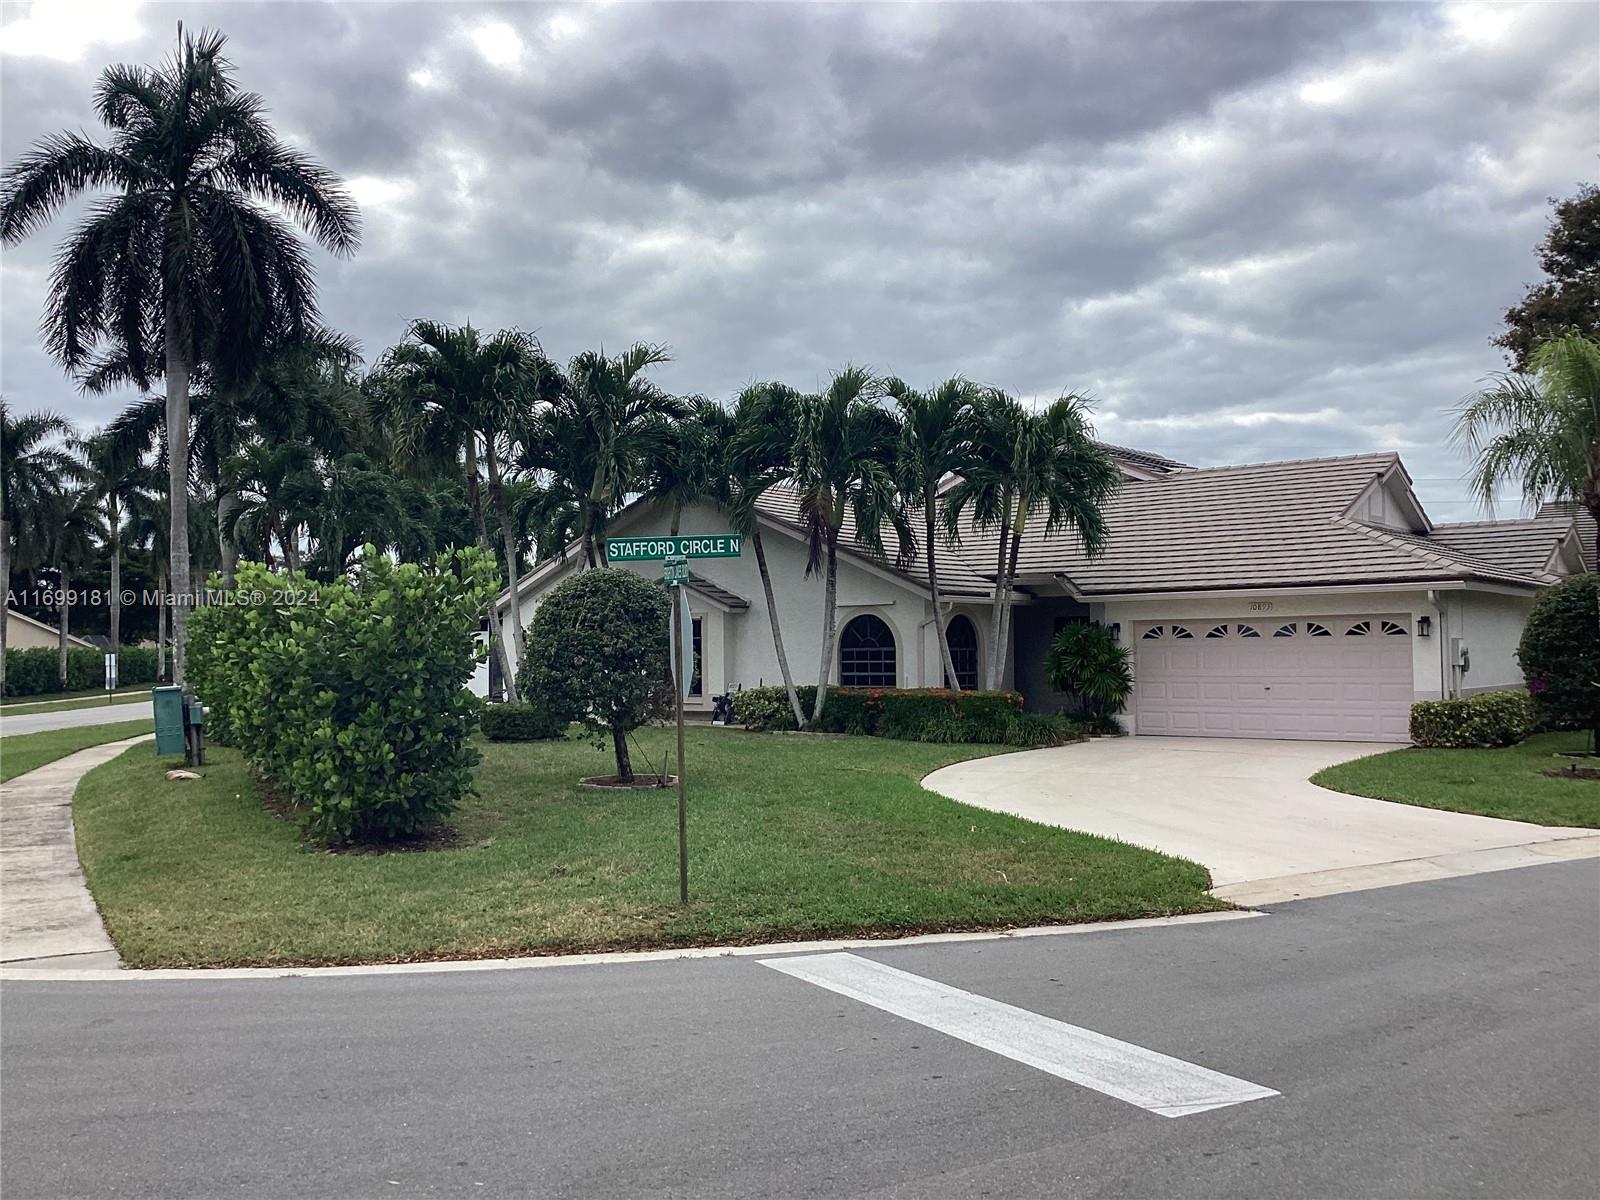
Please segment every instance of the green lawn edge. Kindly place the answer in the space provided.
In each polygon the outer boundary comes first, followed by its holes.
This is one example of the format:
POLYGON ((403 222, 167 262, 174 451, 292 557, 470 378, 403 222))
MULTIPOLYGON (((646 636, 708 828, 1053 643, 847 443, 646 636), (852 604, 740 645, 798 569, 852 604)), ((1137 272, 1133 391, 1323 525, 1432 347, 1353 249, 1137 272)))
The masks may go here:
POLYGON ((1600 781, 1548 778, 1543 772, 1561 767, 1560 752, 1587 749, 1588 734, 1569 732, 1538 735, 1514 747, 1499 749, 1429 749, 1409 747, 1336 764, 1313 775, 1310 782, 1333 791, 1411 805, 1558 827, 1600 828, 1600 781))
MULTIPOLYGON (((155 759, 125 754, 87 774, 74 804, 79 853, 105 924, 123 959, 133 967, 314 966, 751 944, 823 938, 872 938, 1176 915, 1233 908, 1209 894, 1206 868, 1146 849, 965 806, 923 789, 919 780, 936 767, 1005 748, 925 745, 864 738, 803 739, 718 730, 689 731, 691 904, 677 907, 675 792, 595 792, 577 787, 580 776, 604 773, 610 756, 585 742, 482 744, 479 791, 455 816, 453 848, 379 854, 332 854, 306 846, 294 825, 265 810, 243 761, 231 750, 216 748, 200 782, 166 782, 155 759)), ((643 730, 641 755, 660 762, 670 746, 670 731, 643 730)))
POLYGON ((144 734, 153 734, 153 726, 149 717, 130 721, 73 727, 22 734, 0 736, 0 782, 6 782, 18 776, 85 748, 144 734))

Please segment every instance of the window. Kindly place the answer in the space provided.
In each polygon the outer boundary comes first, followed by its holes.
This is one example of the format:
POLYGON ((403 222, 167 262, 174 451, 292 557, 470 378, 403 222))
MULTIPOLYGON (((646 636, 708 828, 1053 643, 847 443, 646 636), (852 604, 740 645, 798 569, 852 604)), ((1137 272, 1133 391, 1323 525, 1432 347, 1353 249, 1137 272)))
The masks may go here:
POLYGON ((1371 622, 1365 620, 1352 624, 1345 632, 1345 636, 1368 636, 1371 631, 1371 622))
POLYGON ((1408 636, 1408 630, 1404 625, 1388 620, 1383 620, 1380 627, 1383 635, 1392 636, 1408 636))
POLYGON ((963 689, 976 690, 978 686, 979 658, 977 633, 973 621, 965 615, 956 615, 949 623, 946 630, 946 636, 956 676, 955 682, 963 689))
POLYGON ((1180 625, 1174 625, 1172 628, 1172 636, 1175 638, 1188 639, 1192 639, 1193 635, 1187 628, 1180 625))
POLYGON ((1332 637, 1331 631, 1323 625, 1314 621, 1308 621, 1306 624, 1306 630, 1309 636, 1316 637, 1332 637))
POLYGON ((1208 639, 1225 638, 1228 633, 1228 626, 1225 624, 1220 624, 1211 628, 1204 636, 1208 639))
POLYGON ((1288 623, 1278 628, 1273 635, 1275 637, 1292 637, 1296 636, 1298 626, 1294 623, 1288 623))
POLYGON ((893 635, 888 625, 878 617, 868 613, 853 618, 845 627, 840 639, 840 685, 848 687, 897 687, 896 647, 893 635))
POLYGON ((1157 640, 1162 639, 1165 635, 1165 628, 1162 626, 1155 626, 1148 629, 1141 635, 1143 640, 1157 640))
POLYGON ((702 661, 703 637, 703 617, 693 617, 691 621, 692 669, 689 696, 698 697, 703 694, 702 661))
POLYGON ((1236 625, 1236 631, 1240 637, 1249 638, 1259 638, 1260 634, 1254 627, 1244 624, 1236 625))

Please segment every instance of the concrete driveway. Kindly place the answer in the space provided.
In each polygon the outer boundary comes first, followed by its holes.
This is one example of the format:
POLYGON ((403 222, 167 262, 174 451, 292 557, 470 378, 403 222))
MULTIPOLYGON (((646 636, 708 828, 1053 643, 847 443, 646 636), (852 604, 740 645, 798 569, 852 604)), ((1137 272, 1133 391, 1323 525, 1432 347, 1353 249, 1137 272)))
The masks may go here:
POLYGON ((1600 853, 1600 838, 1594 830, 1557 828, 1442 811, 1335 793, 1310 784, 1309 776, 1331 764, 1395 749, 1394 745, 1263 740, 1126 737, 967 761, 931 773, 923 782, 929 789, 963 802, 1048 824, 1104 835, 1198 861, 1210 869, 1217 894, 1246 904, 1452 875, 1600 853), (1263 880, 1296 881, 1289 887, 1260 887, 1263 880))

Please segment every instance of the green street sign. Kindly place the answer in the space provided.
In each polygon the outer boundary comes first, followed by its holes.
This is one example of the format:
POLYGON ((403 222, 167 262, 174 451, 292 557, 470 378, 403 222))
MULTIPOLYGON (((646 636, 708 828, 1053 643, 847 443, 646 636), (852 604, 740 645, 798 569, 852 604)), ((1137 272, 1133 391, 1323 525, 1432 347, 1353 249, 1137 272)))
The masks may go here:
POLYGON ((607 559, 612 562, 658 560, 677 557, 690 558, 739 557, 742 552, 742 535, 735 533, 677 536, 623 537, 608 539, 606 546, 607 559))
POLYGON ((670 587, 677 587, 688 582, 690 573, 688 559, 683 557, 670 557, 665 560, 663 580, 670 587))

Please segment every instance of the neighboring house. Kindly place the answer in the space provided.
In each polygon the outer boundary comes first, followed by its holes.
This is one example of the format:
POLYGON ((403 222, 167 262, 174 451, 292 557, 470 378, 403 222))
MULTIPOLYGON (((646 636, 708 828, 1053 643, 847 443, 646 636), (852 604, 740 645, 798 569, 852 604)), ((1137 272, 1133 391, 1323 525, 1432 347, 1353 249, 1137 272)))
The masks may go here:
MULTIPOLYGON (((1034 521, 1023 540, 1010 643, 1003 648, 1005 685, 1021 691, 1029 708, 1055 710, 1073 702, 1044 683, 1043 661, 1052 637, 1066 623, 1089 620, 1105 624, 1133 650, 1137 686, 1122 720, 1133 733, 1196 736, 1405 741, 1412 701, 1523 684, 1513 655, 1535 593, 1584 565, 1579 531, 1570 517, 1550 512, 1528 520, 1435 525, 1426 517, 1398 456, 1393 453, 1197 469, 1154 455, 1108 446, 1124 471, 1124 485, 1107 509, 1106 552, 1090 559, 1073 531, 1046 536, 1034 521)), ((827 672, 834 683, 870 686, 939 686, 945 683, 921 561, 899 566, 867 556, 847 526, 839 574, 839 639, 827 672)), ((748 548, 742 558, 695 560, 688 591, 700 680, 689 707, 706 711, 715 692, 781 683, 756 564, 748 548)), ((793 492, 774 490, 761 503, 761 522, 789 662, 797 684, 815 682, 820 666, 822 581, 805 576, 806 551, 793 492)), ((961 547, 940 550, 940 578, 953 657, 962 687, 977 685, 988 657, 998 535, 969 529, 961 547)), ((542 595, 581 564, 575 551, 534 568, 519 584, 525 622, 542 595)), ((610 536, 665 533, 666 507, 638 501, 615 515, 610 536)), ((690 534, 725 529, 727 519, 709 504, 686 508, 681 527, 690 534)), ((660 563, 624 564, 646 576, 658 576, 660 563)))
MULTIPOLYGON (((45 648, 59 648, 59 628, 7 608, 6 613, 6 644, 8 649, 45 648)), ((69 648, 95 648, 89 641, 69 634, 67 640, 69 648)))

